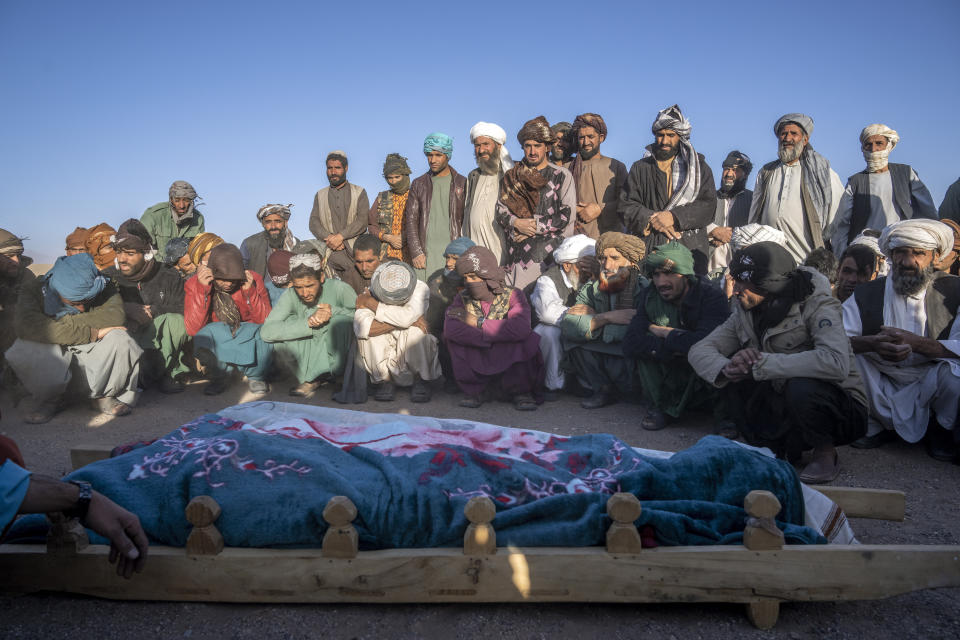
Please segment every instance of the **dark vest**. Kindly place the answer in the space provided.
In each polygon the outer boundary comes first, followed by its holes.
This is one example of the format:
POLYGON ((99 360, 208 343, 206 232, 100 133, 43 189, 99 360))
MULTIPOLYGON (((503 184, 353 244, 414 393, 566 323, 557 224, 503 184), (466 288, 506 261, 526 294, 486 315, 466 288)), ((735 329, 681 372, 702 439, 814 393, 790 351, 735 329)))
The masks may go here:
MULTIPOLYGON (((865 227, 871 213, 871 198, 869 190, 869 173, 865 170, 851 176, 848 180, 853 192, 853 205, 847 240, 849 244, 865 227)), ((910 180, 911 170, 909 165, 890 163, 888 165, 891 178, 894 200, 902 220, 914 217, 910 187, 910 180)))
MULTIPOLYGON (((960 277, 936 271, 933 281, 928 287, 924 302, 927 315, 926 334, 939 340, 948 339, 960 302, 960 277)), ((883 323, 883 315, 886 277, 880 277, 875 280, 858 286, 853 293, 860 314, 863 336, 878 334, 883 323)))
POLYGON ((267 271, 267 262, 269 246, 267 239, 266 232, 259 232, 245 239, 246 247, 249 253, 249 262, 246 268, 257 273, 264 278, 269 278, 267 271))
MULTIPOLYGON (((563 278, 560 265, 554 264, 543 273, 540 277, 547 277, 552 281, 555 286, 559 296, 567 307, 574 306, 576 299, 577 291, 571 287, 567 286, 563 278)), ((528 285, 523 290, 529 302, 536 285, 536 280, 528 285)), ((531 313, 532 327, 540 323, 540 319, 533 305, 531 303, 531 313)))
POLYGON ((728 219, 724 223, 724 211, 726 199, 722 198, 718 195, 716 212, 714 222, 717 226, 728 226, 734 228, 744 226, 749 223, 749 216, 753 194, 752 190, 744 189, 733 196, 733 202, 731 206, 728 219))

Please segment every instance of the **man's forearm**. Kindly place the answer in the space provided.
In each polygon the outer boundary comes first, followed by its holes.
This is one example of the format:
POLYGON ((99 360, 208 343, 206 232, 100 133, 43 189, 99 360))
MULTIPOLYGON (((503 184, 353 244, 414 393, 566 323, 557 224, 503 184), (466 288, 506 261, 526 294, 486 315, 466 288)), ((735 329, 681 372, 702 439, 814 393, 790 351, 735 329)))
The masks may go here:
POLYGON ((850 339, 852 349, 855 354, 872 352, 875 351, 874 346, 874 342, 872 338, 868 336, 851 336, 850 339))
POLYGON ((33 474, 30 479, 30 483, 19 511, 21 513, 42 513, 67 511, 76 506, 80 488, 72 484, 60 481, 48 476, 33 474))

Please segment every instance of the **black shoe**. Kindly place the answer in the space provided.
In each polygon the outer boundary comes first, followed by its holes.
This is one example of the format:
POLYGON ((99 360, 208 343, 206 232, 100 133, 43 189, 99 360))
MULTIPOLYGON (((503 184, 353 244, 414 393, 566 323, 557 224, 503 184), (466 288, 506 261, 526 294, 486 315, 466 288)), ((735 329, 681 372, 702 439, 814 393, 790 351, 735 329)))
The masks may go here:
POLYGON ((736 440, 739 436, 739 431, 735 422, 730 420, 723 420, 715 422, 715 427, 714 434, 724 437, 731 440, 736 440))
POLYGON ((953 434, 948 430, 944 428, 937 423, 932 423, 928 428, 925 440, 926 449, 928 454, 933 458, 940 461, 949 462, 954 461, 957 455, 958 449, 953 440, 953 434))
POLYGON ((482 404, 482 400, 480 396, 468 395, 464 395, 464 397, 460 400, 459 405, 460 407, 469 408, 479 408, 482 404))
POLYGON ((431 386, 417 375, 411 388, 410 396, 411 402, 420 403, 425 403, 430 401, 432 396, 431 386))
POLYGON ((219 395, 225 391, 229 385, 229 380, 228 376, 224 375, 210 380, 209 384, 204 389, 203 394, 210 396, 214 396, 219 395))
POLYGON ((649 408, 640 423, 640 425, 643 429, 653 431, 661 430, 667 426, 667 416, 661 411, 655 408, 649 408))
POLYGON ((395 390, 394 385, 390 379, 379 384, 374 395, 375 400, 384 402, 393 401, 395 398, 395 390))
POLYGON ((885 429, 872 436, 864 436, 852 442, 849 446, 859 449, 870 449, 877 448, 896 439, 895 431, 885 429))
POLYGON ((545 402, 554 402, 560 399, 560 390, 546 389, 543 394, 543 398, 545 402))
POLYGON ((167 375, 166 375, 161 378, 158 386, 160 391, 165 394, 173 394, 182 392, 186 389, 184 384, 167 375))
POLYGON ((607 388, 601 388, 588 398, 581 402, 581 407, 588 409, 594 409, 601 408, 608 405, 616 403, 617 399, 615 394, 607 388))

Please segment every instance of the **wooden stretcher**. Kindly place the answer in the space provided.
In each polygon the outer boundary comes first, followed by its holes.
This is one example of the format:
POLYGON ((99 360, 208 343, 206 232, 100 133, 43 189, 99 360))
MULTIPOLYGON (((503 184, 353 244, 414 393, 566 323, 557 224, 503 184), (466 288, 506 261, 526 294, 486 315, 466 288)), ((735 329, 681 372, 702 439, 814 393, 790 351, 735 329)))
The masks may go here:
MULTIPOLYGON (((633 494, 617 493, 608 500, 607 511, 612 520, 604 548, 497 547, 494 504, 487 498, 472 498, 465 507, 468 524, 462 548, 398 549, 358 552, 358 534, 352 523, 358 511, 346 496, 332 497, 322 514, 329 526, 319 549, 282 550, 226 547, 215 523, 222 510, 210 496, 195 497, 186 508, 186 518, 193 526, 185 548, 152 546, 145 571, 128 581, 118 577, 107 561, 108 546, 89 545, 83 528, 76 521, 54 522, 45 545, 0 545, 0 582, 4 591, 18 593, 45 591, 77 593, 114 599, 277 603, 602 602, 724 602, 745 604, 748 619, 761 630, 775 626, 782 602, 880 599, 922 589, 960 586, 960 546, 910 545, 786 545, 773 520, 782 507, 772 492, 752 491, 744 501, 748 516, 743 545, 641 548, 641 538, 634 524, 643 507, 633 494)), ((896 491, 832 487, 814 487, 835 501, 851 517, 904 520, 904 494, 896 491)), ((104 456, 102 450, 88 448, 71 452, 76 467, 104 456)))

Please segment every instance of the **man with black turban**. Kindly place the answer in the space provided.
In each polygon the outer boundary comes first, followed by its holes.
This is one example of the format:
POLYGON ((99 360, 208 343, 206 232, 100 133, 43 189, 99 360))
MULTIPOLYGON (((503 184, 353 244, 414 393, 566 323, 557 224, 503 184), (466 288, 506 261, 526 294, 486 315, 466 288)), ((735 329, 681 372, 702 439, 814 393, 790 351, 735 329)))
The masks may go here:
POLYGON ((527 411, 535 410, 544 382, 544 366, 539 347, 539 336, 532 331, 530 306, 521 290, 506 285, 504 273, 490 249, 473 245, 456 260, 456 270, 464 279, 464 287, 447 309, 444 324, 444 340, 448 345, 454 377, 465 396, 460 403, 462 407, 477 408, 497 390, 504 396, 512 399, 516 410, 527 411))
POLYGON ((561 319, 562 342, 565 353, 566 369, 575 373, 592 391, 592 395, 580 403, 584 408, 595 409, 616 402, 620 396, 632 397, 634 379, 632 363, 623 357, 622 342, 628 326, 636 313, 635 306, 647 282, 638 269, 646 251, 643 241, 634 236, 617 232, 606 232, 596 242, 595 253, 601 268, 599 278, 580 287, 575 299, 575 304, 568 309, 561 319))
POLYGON ((627 179, 627 169, 621 161, 601 155, 600 147, 607 137, 607 126, 600 114, 587 113, 576 116, 570 133, 571 142, 577 150, 577 155, 569 166, 577 192, 577 230, 595 240, 604 232, 620 230, 622 226, 617 213, 620 197, 627 179))
POLYGON ((679 418, 686 409, 712 404, 718 418, 716 396, 693 371, 686 359, 690 348, 724 322, 729 314, 728 302, 723 292, 703 276, 694 275, 692 253, 676 240, 655 248, 645 259, 646 274, 652 283, 641 294, 635 315, 628 328, 622 344, 624 356, 637 360, 637 373, 648 409, 641 422, 641 427, 648 430, 658 430, 666 426, 668 418, 679 418))
POLYGON ((59 258, 45 277, 30 281, 21 291, 16 309, 15 325, 18 339, 6 352, 5 357, 23 385, 32 395, 34 404, 25 417, 26 422, 36 424, 48 422, 62 408, 68 386, 75 372, 81 373, 79 382, 91 399, 94 409, 114 417, 128 414, 138 399, 141 349, 125 329, 123 303, 116 286, 100 273, 90 255, 83 253, 59 258))
POLYGON ((524 159, 503 174, 496 217, 507 237, 505 261, 507 282, 512 286, 522 289, 539 278, 548 265, 551 254, 565 238, 572 235, 576 203, 576 191, 572 176, 567 169, 549 162, 549 146, 556 140, 548 122, 542 115, 526 122, 516 136, 524 151, 524 159))
POLYGON ((369 212, 367 233, 378 238, 382 243, 379 258, 385 260, 390 259, 411 261, 408 251, 404 251, 403 242, 403 218, 411 184, 409 176, 411 171, 406 158, 397 153, 389 153, 386 158, 383 167, 383 176, 390 189, 378 193, 369 212))
POLYGON ((678 240, 693 253, 696 274, 706 274, 708 255, 706 227, 713 220, 716 208, 716 195, 712 172, 703 155, 696 152, 690 140, 691 124, 677 104, 659 111, 651 129, 656 141, 647 147, 649 155, 635 162, 630 170, 618 212, 628 232, 644 239, 648 251, 671 240, 678 240))
POLYGON ((283 205, 279 204, 268 204, 261 207, 257 213, 257 219, 263 227, 263 231, 254 234, 244 239, 240 246, 240 250, 243 257, 245 268, 256 272, 264 279, 268 279, 267 262, 272 253, 279 250, 292 251, 299 241, 289 229, 289 222, 292 204, 283 205))
POLYGON ((35 276, 28 268, 33 262, 32 258, 24 256, 23 238, 18 237, 4 229, 0 229, 0 369, 3 363, 2 354, 17 339, 13 324, 14 320, 14 313, 20 287, 25 283, 33 280, 35 276))
POLYGON ((828 280, 810 267, 799 267, 785 247, 769 242, 761 242, 737 251, 730 266, 737 302, 729 319, 689 350, 689 361, 698 374, 711 385, 728 389, 730 409, 739 430, 749 444, 769 447, 778 455, 798 465, 805 452, 813 451, 799 478, 809 484, 831 482, 840 471, 836 446, 849 444, 864 434, 867 426, 867 397, 843 323, 840 302, 832 296, 828 280))
POLYGON ((203 215, 195 208, 198 198, 197 193, 191 184, 182 180, 176 180, 170 187, 167 201, 158 203, 146 209, 140 219, 151 237, 153 246, 157 248, 156 258, 161 261, 165 260, 165 250, 170 239, 177 237, 190 239, 205 231, 203 215))
POLYGON ((717 205, 713 222, 707 225, 707 235, 710 246, 708 272, 713 277, 722 273, 728 265, 733 253, 730 243, 735 229, 748 224, 753 192, 745 187, 752 168, 752 162, 747 155, 737 150, 732 150, 723 161, 720 187, 717 190, 717 205))
POLYGON ((187 341, 183 315, 184 295, 183 281, 179 274, 156 260, 149 233, 138 219, 129 219, 121 225, 114 237, 113 248, 116 254, 116 264, 104 270, 104 274, 117 284, 123 301, 126 320, 124 324, 130 334, 144 351, 144 358, 141 367, 143 382, 158 385, 162 393, 182 392, 185 386, 175 378, 187 372, 187 368, 182 362, 183 349, 187 341))

